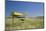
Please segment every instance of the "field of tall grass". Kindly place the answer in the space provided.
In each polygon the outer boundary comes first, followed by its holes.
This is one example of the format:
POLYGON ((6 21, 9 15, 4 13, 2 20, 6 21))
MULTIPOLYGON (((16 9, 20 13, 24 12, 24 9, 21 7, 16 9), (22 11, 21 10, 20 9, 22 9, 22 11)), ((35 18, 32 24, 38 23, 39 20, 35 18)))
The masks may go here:
POLYGON ((13 20, 11 17, 6 17, 6 20, 5 21, 7 22, 5 24, 6 24, 6 30, 8 28, 8 29, 23 30, 24 29, 25 30, 25 29, 43 29, 44 28, 44 20, 43 20, 43 17, 35 17, 35 18, 32 18, 30 17, 30 18, 14 18, 14 21, 13 20), (21 19, 24 19, 24 21, 21 20, 21 19), (14 23, 13 23, 14 22, 14 23))

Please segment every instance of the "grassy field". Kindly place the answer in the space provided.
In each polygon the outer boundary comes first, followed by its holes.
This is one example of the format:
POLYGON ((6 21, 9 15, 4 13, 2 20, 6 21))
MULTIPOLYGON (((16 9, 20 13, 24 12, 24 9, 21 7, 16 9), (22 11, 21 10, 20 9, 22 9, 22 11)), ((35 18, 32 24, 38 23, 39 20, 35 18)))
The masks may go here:
POLYGON ((23 17, 24 21, 20 20, 23 18, 16 18, 14 19, 14 23, 13 25, 13 21, 11 17, 6 17, 6 21, 5 19, 6 23, 6 28, 11 28, 17 30, 21 29, 19 30, 27 29, 43 29, 44 28, 44 24, 42 16, 41 18, 24 18, 23 17))

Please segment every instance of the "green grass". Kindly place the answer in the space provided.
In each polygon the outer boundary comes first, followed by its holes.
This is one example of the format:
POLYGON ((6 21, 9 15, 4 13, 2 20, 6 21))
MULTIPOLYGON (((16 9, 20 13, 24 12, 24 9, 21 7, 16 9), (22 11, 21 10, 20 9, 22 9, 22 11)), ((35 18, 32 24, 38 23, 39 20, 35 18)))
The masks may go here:
POLYGON ((33 22, 31 18, 25 18, 24 21, 21 21, 22 18, 15 18, 14 20, 14 24, 12 24, 12 18, 9 19, 8 17, 6 20, 6 27, 15 27, 15 29, 35 29, 33 28, 37 29, 36 28, 42 29, 40 28, 44 28, 43 19, 35 19, 33 22))

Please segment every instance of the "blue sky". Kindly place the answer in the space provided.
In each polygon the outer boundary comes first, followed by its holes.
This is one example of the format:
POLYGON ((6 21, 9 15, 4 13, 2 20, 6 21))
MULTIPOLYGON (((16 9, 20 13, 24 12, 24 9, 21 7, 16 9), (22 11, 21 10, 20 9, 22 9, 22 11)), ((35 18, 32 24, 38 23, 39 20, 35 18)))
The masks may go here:
MULTIPOLYGON (((44 4, 40 2, 27 2, 15 1, 7 1, 5 6, 7 7, 5 7, 6 11, 6 16, 10 16, 12 10, 17 11, 22 13, 26 12, 27 12, 28 15, 26 15, 31 17, 36 16, 43 16, 43 14, 44 8, 43 10, 44 4)), ((25 14, 26 14, 27 13, 25 13, 25 14)))

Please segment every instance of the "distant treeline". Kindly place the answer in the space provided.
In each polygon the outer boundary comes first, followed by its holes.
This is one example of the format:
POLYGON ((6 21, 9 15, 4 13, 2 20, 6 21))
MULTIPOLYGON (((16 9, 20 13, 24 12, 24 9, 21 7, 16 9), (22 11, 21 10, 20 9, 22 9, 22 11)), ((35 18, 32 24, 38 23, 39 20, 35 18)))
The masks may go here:
MULTIPOLYGON (((35 18, 44 18, 44 16, 36 16, 35 18)), ((12 16, 7 16, 4 18, 12 18, 12 16)), ((33 18, 35 17, 26 17, 29 18, 33 18)))
POLYGON ((39 16, 35 18, 41 19, 44 19, 44 16, 39 16))

